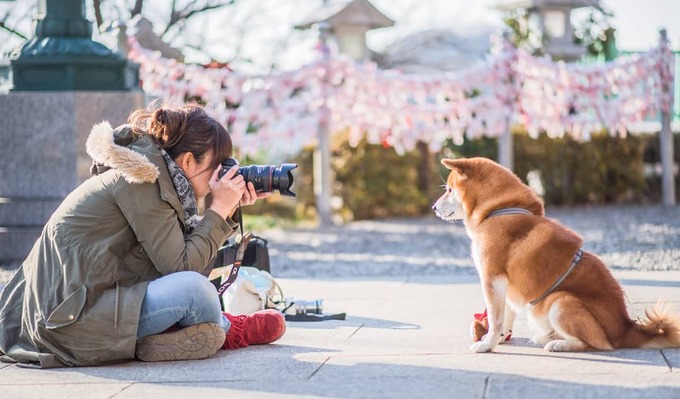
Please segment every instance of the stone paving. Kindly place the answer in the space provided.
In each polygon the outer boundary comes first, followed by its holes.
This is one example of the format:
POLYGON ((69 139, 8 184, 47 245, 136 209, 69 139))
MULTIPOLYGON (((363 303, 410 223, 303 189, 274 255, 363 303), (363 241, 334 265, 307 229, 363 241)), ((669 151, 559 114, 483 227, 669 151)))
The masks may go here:
MULTIPOLYGON (((356 222, 327 229, 275 229, 257 233, 270 240, 272 268, 286 295, 302 299, 323 299, 326 313, 347 312, 346 321, 289 322, 287 334, 275 344, 218 353, 210 359, 199 361, 148 363, 133 361, 101 367, 45 370, 24 369, 0 363, 0 395, 4 398, 173 398, 441 398, 631 398, 680 399, 680 349, 620 350, 608 352, 550 353, 528 342, 529 333, 524 318, 517 319, 513 339, 492 354, 474 354, 467 351, 471 343, 468 328, 473 314, 484 308, 477 276, 469 257, 469 243, 462 225, 449 224, 430 218, 356 222)), ((643 316, 646 309, 662 298, 680 313, 680 208, 627 206, 562 209, 547 213, 584 235, 586 248, 595 251, 608 262, 627 293, 630 317, 643 316)), ((9 276, 11 267, 4 267, 5 276, 9 276)))

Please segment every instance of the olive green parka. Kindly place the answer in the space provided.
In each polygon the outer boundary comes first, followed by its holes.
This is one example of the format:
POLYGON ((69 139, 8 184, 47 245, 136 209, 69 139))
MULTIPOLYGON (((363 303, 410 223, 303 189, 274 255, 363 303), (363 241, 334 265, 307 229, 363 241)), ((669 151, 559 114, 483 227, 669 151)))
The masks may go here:
POLYGON ((200 224, 188 235, 184 235, 184 213, 159 146, 150 136, 133 134, 128 124, 113 130, 106 121, 93 127, 86 144, 87 153, 93 158, 97 175, 90 178, 68 195, 48 221, 30 253, 0 295, 0 352, 6 354, 2 360, 52 367, 97 365, 134 358, 138 324, 142 302, 149 282, 162 276, 181 271, 194 271, 208 275, 211 261, 216 255, 219 247, 234 231, 237 224, 230 220, 226 221, 215 212, 207 210, 200 224))

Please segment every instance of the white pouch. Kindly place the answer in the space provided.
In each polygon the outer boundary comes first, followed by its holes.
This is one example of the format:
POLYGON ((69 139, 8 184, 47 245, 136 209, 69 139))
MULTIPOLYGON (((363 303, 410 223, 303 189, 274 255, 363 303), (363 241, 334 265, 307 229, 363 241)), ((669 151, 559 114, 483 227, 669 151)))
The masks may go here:
MULTIPOLYGON (((228 288, 224 293, 221 299, 223 303, 224 312, 234 315, 249 314, 267 308, 276 308, 275 300, 283 300, 283 294, 281 288, 271 274, 265 271, 252 267, 242 265, 239 269, 237 278, 228 288)), ((221 281, 225 281, 230 273, 221 273, 221 281)))

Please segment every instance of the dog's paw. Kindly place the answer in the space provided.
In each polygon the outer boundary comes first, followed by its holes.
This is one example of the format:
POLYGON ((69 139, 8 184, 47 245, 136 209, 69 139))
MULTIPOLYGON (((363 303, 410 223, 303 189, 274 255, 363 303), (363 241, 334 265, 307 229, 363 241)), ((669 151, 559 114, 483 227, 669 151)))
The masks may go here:
POLYGON ((561 339, 556 333, 552 332, 548 334, 538 334, 531 337, 530 342, 534 344, 535 345, 542 346, 546 347, 548 343, 552 341, 561 339))
POLYGON ((565 342, 564 340, 554 340, 545 344, 544 349, 545 350, 551 352, 560 352, 564 350, 560 350, 565 342))
POLYGON ((588 346, 584 342, 576 340, 567 340, 559 339, 548 342, 544 347, 545 350, 551 352, 565 352, 580 351, 585 350, 588 346))
POLYGON ((470 348, 470 352, 478 353, 491 352, 495 347, 495 345, 491 345, 485 338, 485 340, 473 343, 470 348))

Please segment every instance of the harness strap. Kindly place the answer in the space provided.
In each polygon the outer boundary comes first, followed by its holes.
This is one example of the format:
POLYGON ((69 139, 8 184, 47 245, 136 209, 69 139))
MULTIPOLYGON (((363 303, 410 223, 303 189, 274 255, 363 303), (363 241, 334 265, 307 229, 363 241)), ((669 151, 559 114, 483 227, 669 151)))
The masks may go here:
POLYGON ((536 299, 528 303, 532 306, 534 306, 540 302, 557 288, 567 277, 573 270, 580 261, 581 261, 583 253, 582 249, 578 249, 569 268, 567 270, 546 292, 536 299))
POLYGON ((526 209, 522 208, 503 208, 501 209, 495 210, 490 213, 489 213, 485 219, 491 218, 491 217, 507 215, 520 214, 533 215, 533 213, 526 209))

